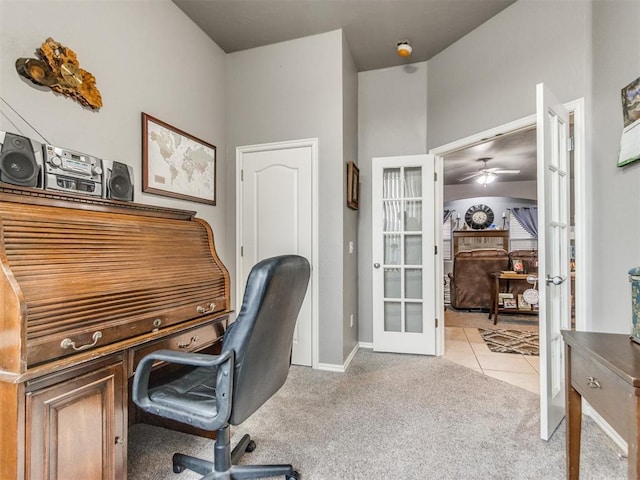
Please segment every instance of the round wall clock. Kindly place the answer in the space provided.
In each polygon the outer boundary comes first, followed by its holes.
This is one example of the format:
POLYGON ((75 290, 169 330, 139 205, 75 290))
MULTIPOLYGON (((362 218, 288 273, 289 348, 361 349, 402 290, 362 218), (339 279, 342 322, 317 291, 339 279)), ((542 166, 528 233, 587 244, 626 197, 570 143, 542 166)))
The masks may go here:
POLYGON ((494 214, 490 207, 482 204, 472 206, 468 209, 465 215, 465 222, 470 228, 478 230, 487 228, 494 222, 494 214))

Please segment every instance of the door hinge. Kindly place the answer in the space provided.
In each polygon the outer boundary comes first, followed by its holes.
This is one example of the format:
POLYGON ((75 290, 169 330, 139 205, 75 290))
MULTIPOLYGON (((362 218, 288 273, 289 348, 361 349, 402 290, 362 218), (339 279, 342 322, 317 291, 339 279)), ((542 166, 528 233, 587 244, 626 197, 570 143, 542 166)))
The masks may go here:
POLYGON ((438 318, 435 318, 435 328, 438 328, 438 322, 439 324, 438 319, 438 318))
POLYGON ((434 254, 437 255, 438 253, 438 247, 436 244, 434 247, 434 254))
POLYGON ((571 152, 575 150, 575 137, 570 137, 568 140, 568 151, 571 152))
POLYGON ((240 255, 242 258, 243 254, 243 246, 241 246, 240 249, 240 255))
POLYGON ((240 174, 241 172, 240 178, 241 176, 240 180, 242 181, 244 180, 243 175, 243 169, 241 169, 241 170, 240 174))
POLYGON ((437 182, 437 172, 434 172, 434 182, 437 182))

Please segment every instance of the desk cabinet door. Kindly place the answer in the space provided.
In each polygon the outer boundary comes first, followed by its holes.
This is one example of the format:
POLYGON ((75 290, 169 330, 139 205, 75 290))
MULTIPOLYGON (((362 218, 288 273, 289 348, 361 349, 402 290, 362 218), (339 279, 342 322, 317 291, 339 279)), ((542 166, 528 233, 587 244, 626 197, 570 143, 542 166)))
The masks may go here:
POLYGON ((123 392, 124 365, 120 361, 32 392, 27 394, 26 462, 27 480, 122 480, 126 478, 126 455, 123 392))

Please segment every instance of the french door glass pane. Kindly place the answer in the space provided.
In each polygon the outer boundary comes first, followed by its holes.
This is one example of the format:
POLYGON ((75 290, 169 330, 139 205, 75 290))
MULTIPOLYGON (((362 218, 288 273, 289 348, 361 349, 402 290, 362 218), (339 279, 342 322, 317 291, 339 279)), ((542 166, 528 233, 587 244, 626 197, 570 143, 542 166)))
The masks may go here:
POLYGON ((423 331, 422 307, 422 303, 405 303, 405 331, 409 333, 422 333, 423 331))
POLYGON ((405 249, 405 265, 422 265, 422 235, 405 235, 404 243, 405 249))
POLYGON ((405 298, 414 299, 422 299, 422 269, 405 269, 405 298))
POLYGON ((384 298, 401 298, 401 270, 397 268, 384 268, 384 298))
POLYGON ((401 236, 398 234, 389 234, 384 236, 384 261, 385 265, 400 265, 401 261, 401 236))
POLYGON ((401 198, 401 168, 385 168, 383 172, 383 198, 401 198))
POLYGON ((383 202, 383 230, 387 232, 397 232, 402 230, 402 201, 398 200, 388 200, 383 202))
POLYGON ((422 201, 418 200, 407 200, 405 203, 405 231, 422 231, 422 201))
POLYGON ((401 332, 401 303, 397 302, 384 302, 384 330, 392 332, 401 332))
POLYGON ((409 167, 404 169, 405 173, 405 198, 414 198, 422 196, 422 167, 409 167))

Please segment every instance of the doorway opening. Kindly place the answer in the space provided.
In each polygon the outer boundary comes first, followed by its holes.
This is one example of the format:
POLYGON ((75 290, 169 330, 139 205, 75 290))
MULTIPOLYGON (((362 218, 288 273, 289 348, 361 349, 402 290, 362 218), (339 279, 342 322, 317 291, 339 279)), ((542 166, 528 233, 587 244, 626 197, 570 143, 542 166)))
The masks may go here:
MULTIPOLYGON (((511 327, 514 321, 520 321, 519 330, 537 330, 537 316, 521 316, 518 307, 518 292, 513 292, 513 299, 508 301, 508 308, 515 304, 516 315, 503 315, 501 310, 498 325, 494 326, 487 308, 470 308, 466 313, 451 307, 451 287, 449 273, 453 273, 454 246, 452 231, 465 228, 472 230, 467 218, 482 206, 489 206, 493 215, 492 222, 487 225, 490 230, 506 229, 515 234, 507 244, 506 254, 523 246, 531 251, 539 248, 534 242, 525 246, 527 240, 520 230, 520 222, 515 222, 507 202, 513 203, 515 209, 527 206, 514 204, 525 199, 530 202, 529 208, 535 207, 535 196, 527 195, 526 191, 536 192, 536 177, 527 179, 530 185, 516 182, 504 182, 516 184, 517 188, 507 189, 498 194, 495 188, 490 195, 490 188, 501 180, 496 180, 486 187, 480 186, 470 193, 462 194, 463 188, 446 177, 474 182, 487 166, 503 170, 523 170, 522 166, 505 163, 506 158, 491 151, 492 145, 504 141, 512 143, 529 135, 533 135, 533 154, 530 158, 532 168, 536 172, 535 116, 531 116, 431 150, 436 157, 436 169, 438 173, 440 192, 436 194, 436 205, 448 218, 449 224, 440 229, 439 244, 442 252, 440 265, 442 277, 440 314, 445 326, 439 333, 439 353, 459 363, 507 381, 509 377, 514 378, 514 383, 531 391, 539 392, 539 369, 537 359, 524 354, 514 365, 506 365, 494 354, 485 356, 477 352, 488 351, 484 341, 478 332, 478 321, 493 328, 511 327), (470 154, 476 163, 466 162, 467 175, 463 175, 456 162, 465 153, 470 154), (458 325, 458 330, 448 330, 448 325, 458 325), (484 162, 488 156, 496 159, 492 167, 491 160, 484 162), (478 174, 468 178, 474 167, 478 174)), ((580 100, 566 105, 572 114, 573 138, 571 195, 572 265, 577 265, 578 276, 572 278, 572 292, 577 329, 583 329, 589 322, 585 306, 586 273, 590 267, 586 253, 587 245, 583 218, 587 199, 585 193, 584 124, 584 101, 580 100)), ((513 264, 509 257, 505 270, 512 270, 513 264)), ((483 246, 491 248, 497 245, 489 243, 483 246)), ((484 220, 484 215, 480 214, 476 220, 484 220)), ((504 176, 518 176, 507 172, 504 176)))

